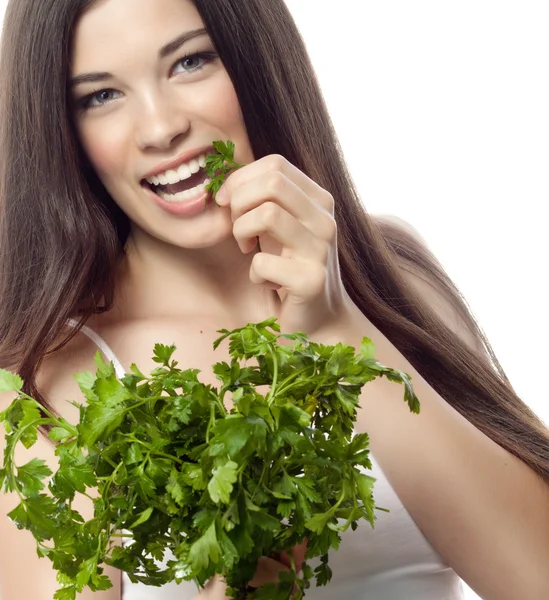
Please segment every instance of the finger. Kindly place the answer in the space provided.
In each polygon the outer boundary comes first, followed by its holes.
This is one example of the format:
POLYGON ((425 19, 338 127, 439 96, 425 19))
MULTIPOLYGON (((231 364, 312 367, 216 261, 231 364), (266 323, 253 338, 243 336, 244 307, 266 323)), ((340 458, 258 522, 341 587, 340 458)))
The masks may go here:
POLYGON ((283 157, 279 155, 274 154, 259 159, 232 173, 225 181, 220 191, 222 205, 228 205, 235 191, 246 184, 265 175, 273 175, 272 180, 264 180, 263 184, 278 186, 280 182, 281 176, 290 181, 316 204, 332 215, 334 214, 334 197, 313 180, 283 157))
POLYGON ((227 586, 225 582, 219 575, 216 575, 208 581, 204 587, 205 597, 210 598, 228 598, 226 595, 227 586))
MULTIPOLYGON (((307 550, 307 544, 308 540, 306 539, 305 541, 297 545, 292 548, 291 553, 293 560, 296 572, 300 572, 304 563, 307 550)), ((280 553, 279 560, 289 568, 291 568, 292 564, 292 560, 287 552, 284 551, 280 553)))
POLYGON ((335 219, 291 181, 279 173, 267 173, 256 179, 251 181, 236 189, 232 196, 230 204, 231 215, 233 222, 237 221, 241 216, 267 203, 274 203, 284 209, 317 237, 329 241, 333 239, 335 231, 335 219))
POLYGON ((234 220, 246 212, 268 200, 277 200, 285 208, 298 219, 307 222, 318 212, 320 207, 309 197, 303 189, 298 186, 283 173, 270 171, 259 175, 242 183, 230 193, 230 202, 231 212, 234 220))
POLYGON ((326 260, 329 248, 326 242, 319 240, 303 225, 294 217, 278 205, 272 202, 268 202, 243 215, 234 223, 233 234, 242 251, 246 253, 250 251, 255 247, 257 238, 268 234, 280 243, 284 249, 289 250, 291 255, 298 255, 308 259, 321 261, 326 260))
POLYGON ((260 252, 254 255, 250 269, 250 279, 252 283, 263 284, 269 287, 273 284, 283 287, 291 295, 303 301, 314 298, 324 291, 327 278, 325 267, 315 262, 281 257, 266 253, 260 252))
POLYGON ((289 569, 279 561, 268 557, 260 557, 258 561, 258 566, 253 578, 248 584, 252 587, 260 587, 268 583, 278 582, 279 577, 278 575, 280 571, 288 571, 289 569))
POLYGON ((308 546, 308 540, 306 539, 302 543, 297 545, 292 548, 292 553, 294 560, 294 562, 297 572, 300 572, 305 561, 305 557, 307 552, 308 546))

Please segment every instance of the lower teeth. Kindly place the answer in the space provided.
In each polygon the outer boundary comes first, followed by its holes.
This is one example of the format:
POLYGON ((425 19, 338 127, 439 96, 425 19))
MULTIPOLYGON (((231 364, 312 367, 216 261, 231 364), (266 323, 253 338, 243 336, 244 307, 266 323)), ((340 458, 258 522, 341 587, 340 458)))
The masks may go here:
POLYGON ((169 194, 160 190, 156 192, 159 197, 168 202, 180 202, 191 199, 203 192, 205 188, 211 181, 208 177, 205 181, 195 187, 188 190, 185 190, 176 194, 169 194))

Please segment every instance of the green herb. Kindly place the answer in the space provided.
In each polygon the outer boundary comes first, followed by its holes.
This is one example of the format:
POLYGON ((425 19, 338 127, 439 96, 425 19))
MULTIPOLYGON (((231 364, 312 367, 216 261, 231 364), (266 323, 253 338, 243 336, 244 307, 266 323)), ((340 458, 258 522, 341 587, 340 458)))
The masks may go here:
POLYGON ((244 166, 245 165, 234 162, 234 154, 235 146, 233 142, 214 141, 213 146, 219 154, 211 154, 206 157, 206 163, 205 170, 211 181, 205 189, 212 192, 212 198, 215 200, 217 193, 228 175, 232 172, 244 166))
POLYGON ((19 396, 0 415, 8 434, 0 476, 0 488, 18 494, 21 502, 9 515, 19 529, 28 529, 37 541, 38 555, 51 558, 62 588, 55 593, 56 600, 73 600, 86 585, 94 591, 112 586, 101 565, 105 563, 126 571, 131 581, 160 586, 170 581, 193 580, 201 587, 216 573, 223 575, 236 598, 289 598, 296 583, 300 599, 314 575, 318 586, 331 581, 328 552, 339 547, 340 533, 364 519, 374 526, 376 505, 373 496, 374 479, 357 468, 371 469, 368 434, 353 434, 359 395, 364 384, 382 376, 404 385, 404 399, 413 413, 420 408, 407 374, 383 366, 374 358, 375 346, 365 337, 359 351, 342 344, 330 346, 310 342, 304 333, 280 335, 276 318, 231 331, 222 330, 214 348, 228 338, 231 362, 217 362, 212 369, 221 384, 219 389, 199 382, 197 369, 180 370, 172 357, 176 346, 155 345, 153 360, 160 365, 147 377, 135 366, 119 381, 113 368, 96 355, 97 372, 75 375, 88 404, 73 403, 80 408, 80 421, 76 426, 52 415, 22 391, 23 381, 16 375, 0 369, 0 390, 16 390, 19 396), (279 584, 270 584, 252 593, 246 590, 261 556, 287 550, 308 539, 307 558, 322 557, 314 573, 306 564, 301 576, 294 570, 281 574, 279 584), (36 442, 40 424, 53 426, 48 436, 58 444, 59 468, 54 475, 42 460, 35 459, 23 466, 14 465, 14 451, 18 441, 28 448, 36 442), (87 522, 71 505, 76 493, 94 496, 94 518, 87 522), (155 563, 169 550, 175 555, 163 570, 155 563), (113 544, 123 531, 134 542, 124 547, 113 544), (224 399, 230 392, 235 407, 227 411, 224 399), (279 344, 281 338, 294 344, 279 344))

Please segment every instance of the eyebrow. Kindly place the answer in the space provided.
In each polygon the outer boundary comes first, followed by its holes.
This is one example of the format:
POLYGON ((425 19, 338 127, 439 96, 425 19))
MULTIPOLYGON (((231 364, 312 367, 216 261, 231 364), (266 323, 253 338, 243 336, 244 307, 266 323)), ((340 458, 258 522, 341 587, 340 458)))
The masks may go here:
MULTIPOLYGON (((184 33, 162 47, 158 53, 159 58, 162 59, 172 54, 189 41, 193 39, 207 34, 206 28, 198 28, 200 29, 191 30, 184 33)), ((70 83, 71 89, 81 84, 101 82, 114 78, 112 74, 108 72, 93 72, 91 73, 83 73, 71 79, 70 83)))
POLYGON ((168 56, 176 51, 183 45, 187 42, 195 38, 203 35, 207 35, 207 32, 205 28, 198 28, 200 29, 191 30, 181 35, 161 48, 159 52, 159 58, 164 58, 168 56))

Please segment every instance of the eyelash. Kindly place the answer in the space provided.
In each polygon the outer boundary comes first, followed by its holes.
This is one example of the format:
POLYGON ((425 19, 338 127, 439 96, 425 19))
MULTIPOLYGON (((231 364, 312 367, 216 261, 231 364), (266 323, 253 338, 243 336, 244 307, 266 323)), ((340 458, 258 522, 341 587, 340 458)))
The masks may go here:
MULTIPOLYGON (((204 59, 204 63, 200 66, 195 68, 188 73, 194 73, 201 70, 208 64, 218 57, 217 53, 209 51, 211 52, 191 52, 187 53, 177 60, 173 65, 171 71, 173 71, 178 64, 183 62, 188 59, 195 58, 204 59)), ((103 92, 111 92, 116 90, 109 88, 102 88, 104 89, 96 90, 82 98, 78 102, 79 109, 86 111, 100 108, 113 100, 106 101, 105 103, 96 105, 91 105, 91 101, 103 92)))

